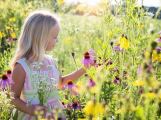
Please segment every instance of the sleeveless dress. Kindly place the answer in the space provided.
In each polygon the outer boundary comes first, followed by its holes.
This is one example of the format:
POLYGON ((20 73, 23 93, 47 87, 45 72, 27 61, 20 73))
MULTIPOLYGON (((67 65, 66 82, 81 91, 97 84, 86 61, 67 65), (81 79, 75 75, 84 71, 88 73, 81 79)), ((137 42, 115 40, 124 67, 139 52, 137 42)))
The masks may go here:
MULTIPOLYGON (((26 76, 23 89, 22 88, 21 96, 20 98, 27 103, 29 100, 32 105, 36 105, 39 104, 39 101, 36 86, 35 88, 35 84, 32 80, 30 72, 38 72, 36 71, 32 71, 32 69, 30 65, 26 63, 26 58, 22 58, 17 61, 17 63, 21 64, 24 69, 26 73, 26 76)), ((48 111, 46 112, 51 113, 52 119, 55 119, 52 110, 56 107, 62 109, 63 109, 63 106, 60 100, 61 100, 60 94, 59 96, 57 92, 59 90, 55 89, 50 93, 50 94, 48 99, 44 106, 47 106, 48 110, 48 111)), ((51 75, 51 78, 55 78, 56 82, 56 84, 58 84, 59 76, 59 72, 57 68, 55 66, 55 61, 51 58, 53 57, 47 57, 47 58, 49 65, 52 65, 51 72, 49 72, 49 70, 44 71, 40 71, 40 74, 43 75, 47 75, 47 76, 51 75)), ((36 118, 28 114, 24 113, 20 111, 18 111, 18 120, 36 120, 36 118)), ((65 115, 62 110, 62 112, 57 116, 65 119, 65 115)), ((45 112, 45 116, 46 118, 46 114, 45 112)), ((50 79, 49 82, 51 82, 50 79)))

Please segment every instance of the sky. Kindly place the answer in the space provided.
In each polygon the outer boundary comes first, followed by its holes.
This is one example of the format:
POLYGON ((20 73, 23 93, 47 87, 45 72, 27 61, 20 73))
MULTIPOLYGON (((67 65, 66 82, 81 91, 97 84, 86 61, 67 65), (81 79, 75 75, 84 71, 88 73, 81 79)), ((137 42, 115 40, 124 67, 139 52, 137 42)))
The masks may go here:
MULTIPOLYGON (((161 5, 161 0, 143 0, 143 4, 144 6, 148 6, 151 7, 149 6, 160 7, 161 5)), ((68 2, 73 2, 77 3, 78 1, 82 3, 85 2, 86 2, 91 5, 94 5, 100 1, 101 0, 65 0, 68 2)), ((138 0, 138 4, 141 4, 142 2, 142 0, 138 0)), ((115 5, 115 0, 111 0, 113 5, 114 3, 115 5)), ((118 1, 120 0, 116 0, 118 1)))

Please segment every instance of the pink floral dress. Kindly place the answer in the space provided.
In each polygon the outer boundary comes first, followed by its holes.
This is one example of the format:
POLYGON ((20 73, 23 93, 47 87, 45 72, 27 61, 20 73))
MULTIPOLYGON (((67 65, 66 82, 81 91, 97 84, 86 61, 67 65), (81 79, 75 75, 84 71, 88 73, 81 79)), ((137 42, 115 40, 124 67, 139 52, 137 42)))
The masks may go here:
MULTIPOLYGON (((17 60, 17 63, 21 64, 24 69, 26 73, 26 77, 25 79, 24 86, 21 93, 21 99, 27 103, 29 100, 33 106, 39 104, 38 94, 37 93, 37 89, 35 88, 35 84, 32 80, 32 77, 30 73, 32 72, 31 66, 26 63, 26 59, 24 58, 17 60)), ((48 110, 48 113, 51 113, 53 119, 55 119, 52 110, 56 107, 63 109, 63 106, 60 100, 61 100, 61 98, 59 94, 57 92, 59 91, 56 89, 54 89, 50 94, 48 99, 44 106, 47 106, 48 110)), ((48 77, 50 73, 51 77, 51 78, 55 78, 56 82, 56 84, 58 84, 59 76, 59 72, 57 68, 55 66, 55 61, 51 58, 53 57, 47 57, 50 66, 51 65, 52 65, 51 72, 49 72, 49 70, 44 71, 40 71, 41 76, 42 75, 47 75, 48 77)), ((24 113, 20 111, 18 111, 18 120, 36 120, 36 118, 28 114, 24 113)), ((59 114, 59 118, 60 117, 64 119, 65 119, 65 116, 63 112, 59 114)), ((45 116, 46 118, 46 114, 45 112, 45 116)), ((36 72, 38 71, 33 71, 36 72)), ((49 82, 51 82, 50 80, 49 82)))

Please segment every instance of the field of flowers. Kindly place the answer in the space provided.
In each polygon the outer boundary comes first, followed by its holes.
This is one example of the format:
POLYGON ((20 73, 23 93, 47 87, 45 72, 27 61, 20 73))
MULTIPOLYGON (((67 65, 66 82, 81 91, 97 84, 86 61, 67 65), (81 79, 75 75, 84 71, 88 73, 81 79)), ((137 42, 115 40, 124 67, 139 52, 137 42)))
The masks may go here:
MULTIPOLYGON (((82 12, 84 9, 80 6, 76 8, 70 8, 70 5, 63 4, 63 0, 33 0, 2 0, 0 3, 0 53, 0 72, 1 76, 0 84, 2 89, 0 91, 0 120, 7 120, 11 118, 17 120, 16 113, 13 117, 12 111, 14 106, 10 104, 10 99, 12 99, 14 94, 10 90, 10 86, 12 83, 6 81, 11 79, 12 70, 9 65, 15 52, 17 42, 23 22, 27 15, 31 12, 38 9, 46 9, 55 13, 60 21, 61 28, 59 37, 59 41, 52 52, 48 52, 45 54, 53 55, 59 70, 62 76, 70 73, 76 70, 82 66, 81 61, 83 58, 88 60, 93 56, 95 56, 94 61, 94 65, 89 69, 87 69, 87 73, 76 81, 74 84, 72 80, 69 80, 64 90, 59 90, 66 115, 67 120, 140 120, 154 120, 161 119, 161 42, 161 27, 160 20, 155 19, 157 15, 152 20, 152 14, 146 12, 143 6, 138 6, 134 0, 125 0, 124 7, 120 6, 119 1, 115 6, 113 15, 111 12, 112 8, 110 2, 103 0, 101 5, 102 12, 100 16, 76 15, 74 11, 82 12), (91 52, 95 53, 92 55, 89 53, 91 52)), ((55 118, 62 111, 58 109, 53 110, 55 118)))

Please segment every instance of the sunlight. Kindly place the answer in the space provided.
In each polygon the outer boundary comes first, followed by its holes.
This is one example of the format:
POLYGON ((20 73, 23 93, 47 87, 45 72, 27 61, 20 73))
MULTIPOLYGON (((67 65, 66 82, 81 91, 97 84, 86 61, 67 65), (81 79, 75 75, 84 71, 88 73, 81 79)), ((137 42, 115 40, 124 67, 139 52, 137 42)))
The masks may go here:
POLYGON ((99 2, 100 4, 100 0, 88 0, 86 1, 88 5, 94 6, 98 4, 99 2))

